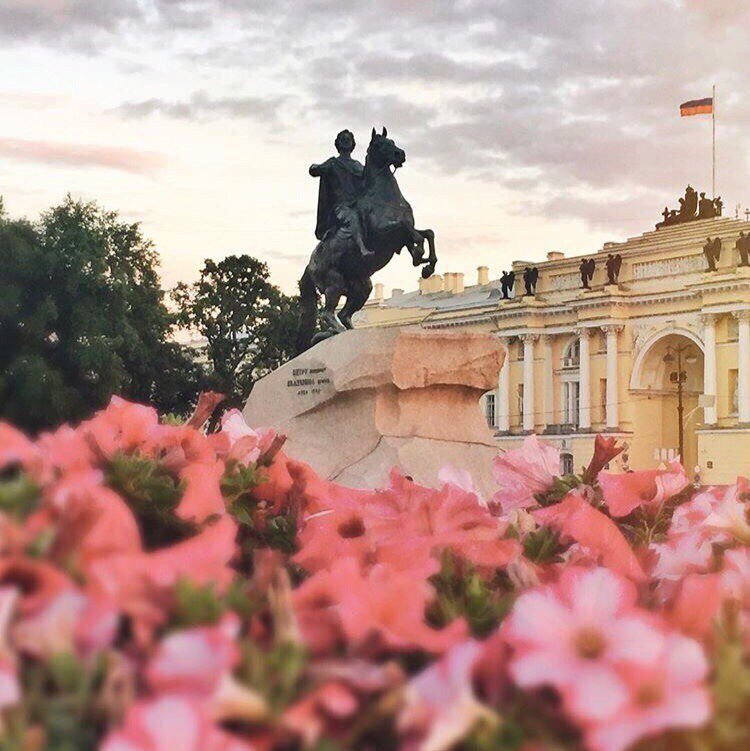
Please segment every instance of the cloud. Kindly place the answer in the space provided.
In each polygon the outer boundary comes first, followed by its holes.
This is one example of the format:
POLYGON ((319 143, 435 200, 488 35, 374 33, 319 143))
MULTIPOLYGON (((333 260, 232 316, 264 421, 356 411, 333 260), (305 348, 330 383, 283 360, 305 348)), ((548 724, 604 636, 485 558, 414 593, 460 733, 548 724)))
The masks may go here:
POLYGON ((640 229, 636 211, 655 214, 690 182, 697 184, 710 173, 709 135, 702 119, 679 120, 679 102, 708 95, 714 82, 719 86, 720 184, 728 204, 740 198, 750 154, 750 97, 743 96, 750 73, 747 32, 750 5, 739 0, 621 0, 614 14, 610 0, 563 3, 546 0, 459 0, 449 3, 420 3, 407 0, 323 0, 262 2, 251 0, 0 0, 0 35, 57 45, 89 39, 97 50, 116 49, 119 61, 140 60, 144 49, 154 48, 160 55, 194 71, 197 91, 184 99, 156 92, 153 97, 126 101, 113 111, 127 119, 157 115, 200 122, 218 118, 251 118, 269 125, 269 140, 283 127, 298 146, 308 134, 352 127, 363 142, 371 125, 385 125, 409 154, 409 168, 488 181, 514 192, 522 211, 579 217, 595 227, 640 229))
POLYGON ((74 39, 83 42, 82 35, 112 32, 124 21, 135 21, 143 18, 143 7, 137 0, 1 0, 0 5, 0 36, 14 42, 30 40, 40 40, 56 44, 74 39))
POLYGON ((177 119, 194 120, 206 120, 224 117, 233 118, 250 118, 261 121, 277 121, 279 109, 286 98, 278 96, 262 97, 257 96, 213 97, 204 91, 197 91, 187 100, 176 100, 170 101, 157 98, 125 102, 110 111, 127 118, 140 118, 158 114, 177 119))
POLYGON ((164 156, 155 153, 127 148, 87 144, 76 144, 0 137, 0 157, 21 161, 57 166, 88 167, 106 168, 141 175, 152 173, 166 163, 164 156))

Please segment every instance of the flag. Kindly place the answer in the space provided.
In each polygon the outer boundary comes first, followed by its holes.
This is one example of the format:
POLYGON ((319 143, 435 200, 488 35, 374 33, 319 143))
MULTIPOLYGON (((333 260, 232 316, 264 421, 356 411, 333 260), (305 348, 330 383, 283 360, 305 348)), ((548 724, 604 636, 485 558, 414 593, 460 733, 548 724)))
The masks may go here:
POLYGON ((709 97, 701 99, 688 101, 680 105, 680 113, 682 117, 703 114, 713 114, 713 97, 709 97))

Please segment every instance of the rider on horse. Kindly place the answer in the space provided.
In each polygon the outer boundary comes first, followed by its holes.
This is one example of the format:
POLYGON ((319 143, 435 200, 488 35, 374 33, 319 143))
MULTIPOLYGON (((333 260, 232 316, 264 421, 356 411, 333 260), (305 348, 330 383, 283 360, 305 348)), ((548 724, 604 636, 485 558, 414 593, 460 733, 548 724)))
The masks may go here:
POLYGON ((317 218, 315 234, 318 240, 323 240, 327 233, 341 229, 348 233, 364 258, 373 254, 364 243, 362 225, 354 203, 362 192, 364 167, 360 162, 352 158, 351 154, 356 144, 352 133, 348 130, 343 130, 336 136, 335 144, 339 157, 331 157, 321 164, 313 164, 309 171, 311 176, 320 178, 317 218))

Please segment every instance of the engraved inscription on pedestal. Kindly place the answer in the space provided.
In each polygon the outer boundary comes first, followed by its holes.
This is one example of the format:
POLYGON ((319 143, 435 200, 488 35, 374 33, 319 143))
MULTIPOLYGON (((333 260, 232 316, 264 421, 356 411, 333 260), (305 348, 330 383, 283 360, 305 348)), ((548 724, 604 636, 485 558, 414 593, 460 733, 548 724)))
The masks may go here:
POLYGON ((326 366, 313 363, 306 366, 302 365, 292 369, 291 375, 286 382, 287 390, 299 397, 318 396, 334 392, 331 374, 326 366))

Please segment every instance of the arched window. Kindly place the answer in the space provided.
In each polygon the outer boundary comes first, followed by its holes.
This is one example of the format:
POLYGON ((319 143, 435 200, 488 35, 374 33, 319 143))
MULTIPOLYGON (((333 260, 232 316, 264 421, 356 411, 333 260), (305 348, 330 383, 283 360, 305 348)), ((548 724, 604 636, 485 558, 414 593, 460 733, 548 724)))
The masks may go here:
POLYGON ((572 453, 564 452, 560 454, 560 469, 561 475, 568 475, 574 473, 574 465, 572 453))
POLYGON ((569 342, 564 351, 562 364, 563 368, 578 368, 580 364, 580 339, 576 337, 569 342))

